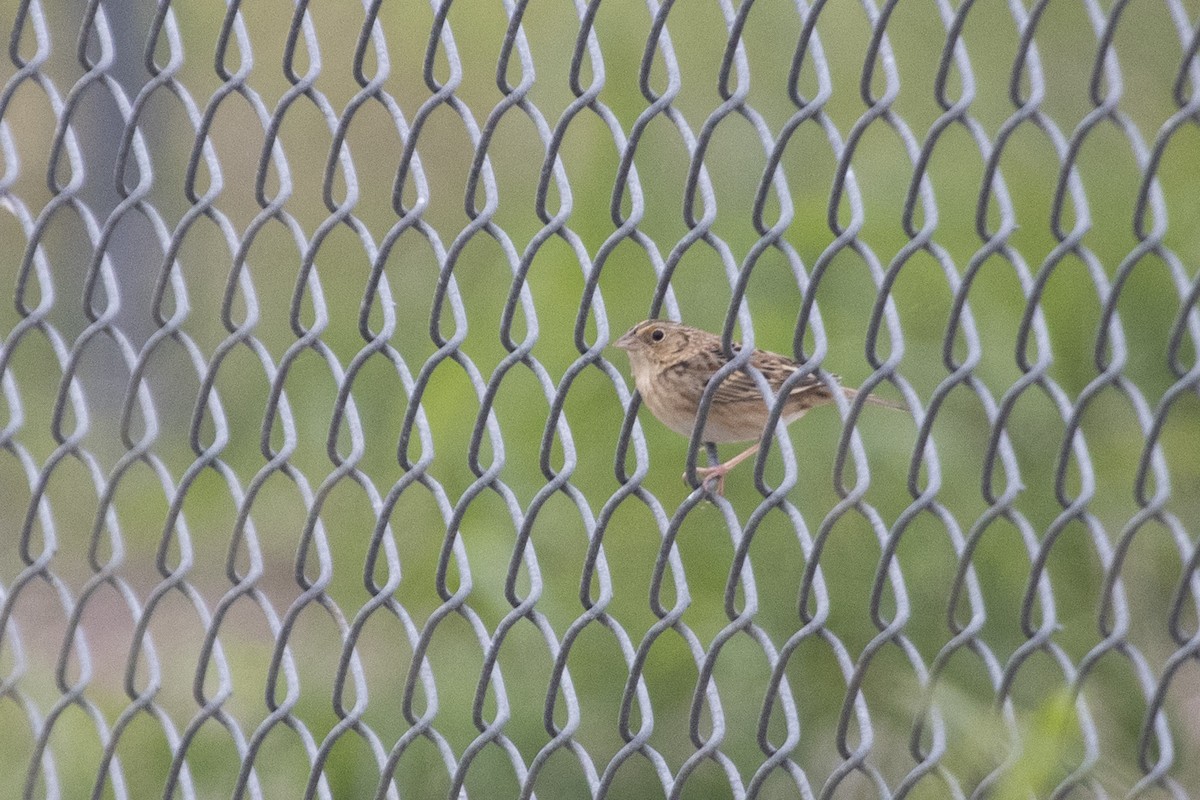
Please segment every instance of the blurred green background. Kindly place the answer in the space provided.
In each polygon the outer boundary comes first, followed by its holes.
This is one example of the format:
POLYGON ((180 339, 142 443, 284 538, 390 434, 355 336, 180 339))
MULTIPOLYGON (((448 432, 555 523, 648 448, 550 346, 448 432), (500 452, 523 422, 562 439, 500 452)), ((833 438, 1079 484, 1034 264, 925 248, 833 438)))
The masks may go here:
MULTIPOLYGON (((400 579, 394 596, 415 626, 372 609, 356 643, 365 683, 333 697, 346 626, 372 601, 363 566, 379 518, 379 502, 404 474, 396 449, 410 400, 395 364, 376 352, 350 386, 364 447, 355 453, 348 420, 333 437, 340 459, 353 457, 357 473, 336 471, 329 449, 334 400, 348 366, 367 346, 358 328, 374 251, 399 218, 391 205, 404 140, 377 98, 355 104, 354 51, 365 17, 357 3, 318 4, 308 10, 293 69, 314 74, 313 90, 296 98, 282 65, 294 6, 289 2, 243 2, 224 66, 245 71, 229 93, 213 63, 226 5, 176 2, 152 59, 178 68, 138 105, 149 169, 128 166, 123 183, 148 182, 153 211, 122 209, 106 250, 115 291, 93 288, 87 303, 112 313, 119 333, 88 331, 84 297, 98 229, 119 204, 113 173, 129 105, 151 78, 144 63, 154 4, 105 4, 109 34, 79 42, 84 10, 77 4, 0 2, 18 61, 37 63, 38 81, 0 65, 0 270, 15 293, 34 219, 48 272, 28 278, 26 306, 46 305, 44 328, 23 332, 19 308, 3 307, 6 451, 0 456, 0 583, 9 625, 0 648, 0 797, 21 797, 40 726, 52 721, 44 762, 63 797, 87 796, 102 761, 104 736, 119 723, 120 772, 97 796, 158 797, 167 781, 174 741, 218 697, 223 716, 200 723, 187 749, 187 767, 198 798, 235 791, 240 753, 269 714, 265 687, 277 624, 305 589, 297 579, 328 581, 320 602, 308 602, 288 634, 295 663, 295 722, 273 726, 255 761, 263 797, 302 797, 315 748, 362 702, 362 729, 337 734, 323 771, 333 797, 373 797, 384 754, 410 729, 401 711, 415 635, 443 604, 435 580, 448 521, 433 492, 413 484, 389 518, 401 574, 380 559, 372 580, 400 579), (234 264, 229 238, 244 243, 250 296, 243 284, 231 294, 237 324, 254 309, 253 342, 233 347, 214 373, 221 410, 205 409, 197 440, 218 462, 175 489, 198 461, 188 434, 205 366, 228 340, 221 303, 234 264), (157 423, 148 458, 120 469, 129 363, 146 351, 143 371, 157 423), (199 167, 194 191, 212 194, 213 216, 183 226, 196 121, 207 112, 220 176, 199 167), (82 205, 57 207, 48 183, 59 103, 68 102, 81 159, 54 172, 82 205), (333 203, 346 203, 359 230, 329 222, 323 175, 339 118, 345 127, 352 177, 335 173, 333 203), (286 470, 269 467, 260 445, 286 443, 285 423, 262 432, 274 370, 295 418, 286 470), (167 241, 175 234, 178 283, 165 293, 162 315, 180 318, 180 335, 153 340, 153 302, 167 241), (283 214, 260 225, 254 178, 274 113, 286 179, 273 164, 262 189, 283 214), (298 317, 322 346, 291 357, 298 337, 288 316, 306 252, 316 275, 299 293, 298 317), (225 663, 198 674, 198 658, 214 613, 225 663), (69 359, 85 401, 67 405, 55 435, 55 406, 69 359), (129 655, 144 608, 158 672, 129 655), (227 558, 242 576, 262 559, 254 593, 233 599, 227 558), (132 707, 128 689, 158 684, 152 714, 132 707), (25 522, 40 474, 47 517, 25 522), (105 74, 85 81, 78 48, 105 74), (254 541, 233 539, 247 507, 254 541), (316 540, 302 547, 306 521, 321 520, 316 540), (74 431, 80 444, 62 459, 58 447, 74 431), (185 521, 163 532, 173 501, 185 521), (269 476, 250 500, 244 492, 265 469, 269 476)), ((1046 797, 1082 763, 1105 790, 1123 796, 1158 757, 1160 744, 1138 756, 1150 692, 1178 648, 1169 621, 1200 517, 1200 405, 1194 388, 1176 399, 1160 434, 1168 491, 1160 516, 1141 525, 1133 486, 1146 439, 1137 407, 1156 410, 1175 380, 1167 352, 1186 282, 1200 260, 1200 127, 1184 123, 1172 136, 1157 173, 1166 215, 1160 250, 1133 264, 1117 305, 1128 359, 1119 385, 1108 385, 1089 404, 1081 426, 1088 459, 1070 459, 1064 484, 1070 500, 1088 492, 1087 520, 1056 524, 1065 506, 1054 493, 1066 423, 1045 386, 1028 388, 1014 406, 1008 427, 1023 487, 1012 506, 1038 539, 1062 527, 1046 561, 1054 605, 1032 611, 1034 627, 1052 620, 1055 649, 1073 670, 1106 637, 1099 624, 1107 563, 1126 541, 1121 575, 1129 627, 1093 666, 1074 700, 1062 666, 1046 649, 1019 663, 1009 695, 1012 718, 998 709, 990 659, 1002 669, 1026 642, 1022 606, 1032 559, 1016 525, 1001 519, 984 528, 972 559, 986 614, 975 646, 958 649, 936 681, 945 748, 935 771, 916 782, 909 797, 952 797, 954 782, 968 793, 1009 758, 993 797, 1046 797)), ((734 604, 779 649, 802 625, 797 599, 808 545, 826 527, 820 566, 829 594, 824 638, 810 638, 785 668, 801 724, 792 757, 817 792, 841 763, 836 727, 848 691, 838 652, 861 665, 869 731, 852 718, 845 748, 867 747, 866 761, 894 791, 916 765, 910 741, 928 667, 953 635, 946 620, 958 546, 989 508, 980 486, 990 428, 980 395, 960 385, 947 398, 932 426, 942 515, 919 513, 901 532, 896 558, 903 581, 882 591, 886 621, 907 608, 901 639, 867 647, 881 633, 869 610, 881 542, 864 513, 835 511, 834 457, 843 424, 832 408, 808 416, 788 431, 798 458, 793 517, 772 509, 755 529, 748 549, 754 589, 737 585, 734 604)), ((1095 352, 1103 297, 1079 252, 1056 258, 1051 219, 1062 146, 1094 108, 1089 83, 1105 14, 1117 15, 1109 75, 1099 93, 1117 101, 1083 140, 1077 160, 1085 205, 1066 200, 1060 226, 1080 225, 1082 247, 1110 282, 1135 247, 1140 155, 1178 109, 1173 93, 1188 21, 1200 11, 1160 0, 1049 3, 1037 21, 1036 54, 1043 78, 1019 77, 1020 92, 1044 91, 1037 116, 1014 130, 999 163, 1018 227, 1008 239, 1030 276, 1051 263, 1041 308, 1048 336, 1046 377, 1072 403, 1099 375, 1095 352)), ((536 119, 553 128, 573 100, 568 76, 581 16, 572 4, 530 2, 522 22, 530 73, 513 57, 506 79, 531 81, 533 114, 507 109, 495 130, 493 231, 465 234, 467 177, 475 153, 467 123, 447 103, 425 118, 416 146, 428 192, 423 216, 441 244, 410 230, 399 237, 385 264, 396 328, 388 341, 414 375, 438 348, 430 335, 440 249, 466 236, 452 274, 467 322, 458 327, 448 304, 437 323, 486 382, 508 355, 498 331, 513 279, 512 253, 525 253, 541 228, 534 192, 546 156, 536 119)), ((823 329, 804 345, 826 348, 824 367, 857 386, 871 375, 866 331, 884 268, 911 242, 901 222, 904 199, 915 177, 905 138, 919 146, 941 113, 933 89, 948 26, 933 2, 896 3, 886 41, 894 58, 893 116, 867 125, 852 158, 862 196, 861 250, 838 249, 813 295, 823 329)), ((588 512, 560 492, 539 508, 531 526, 537 609, 559 639, 582 613, 580 584, 590 528, 619 485, 613 470, 623 416, 618 390, 590 365, 574 380, 563 407, 575 458, 571 480, 588 512)), ((510 504, 526 512, 545 483, 539 452, 551 404, 533 369, 518 363, 501 381, 494 408, 504 457, 485 436, 480 462, 497 466, 512 503, 486 489, 468 504, 458 531, 470 567, 448 577, 490 636, 512 608, 504 595, 517 532, 510 504)), ((646 126, 635 157, 646 245, 625 239, 605 257, 585 330, 613 338, 649 314, 656 269, 686 234, 684 188, 690 166, 685 136, 664 114, 646 126)), ((767 155, 748 119, 732 113, 717 125, 706 158, 718 246, 698 242, 683 253, 670 283, 684 321, 715 331, 722 325, 732 292, 726 265, 742 266, 759 237, 750 214, 767 155)), ((650 457, 643 485, 661 504, 662 518, 636 498, 623 500, 603 532, 613 597, 606 610, 636 648, 658 620, 649 602, 663 519, 680 512, 687 442, 640 415, 650 457)), ((661 598, 705 650, 730 622, 724 604, 735 546, 760 499, 748 465, 729 476, 726 514, 706 501, 685 512, 677 542, 687 590, 668 577, 661 598)), ((952 296, 942 265, 926 251, 901 266, 891 293, 903 340, 877 348, 924 405, 949 373, 942 359, 952 296)), ((582 630, 567 662, 580 708, 575 739, 600 773, 624 744, 617 726, 629 668, 618 637, 597 621, 582 630)), ((1009 95, 1019 29, 1007 5, 974 3, 962 28, 970 73, 949 72, 952 102, 971 86, 970 116, 991 143, 1015 110, 1009 95)), ((427 474, 453 506, 472 489, 469 445, 480 402, 466 368, 445 359, 433 371, 421 400, 431 445, 410 443, 409 457, 431 456, 427 474)), ((746 783, 765 758, 755 737, 771 666, 762 645, 739 632, 722 649, 714 673, 720 712, 705 708, 698 731, 724 730, 720 748, 746 783)), ((679 91, 671 105, 694 137, 723 101, 717 87, 732 5, 678 0, 667 19, 679 91)), ((570 188, 568 226, 594 260, 617 226, 609 211, 620 152, 604 122, 586 108, 568 125, 560 153, 570 188)), ((977 142, 961 123, 943 133, 927 169, 935 198, 933 241, 961 276, 983 243, 974 225, 985 161, 977 142)), ((638 87, 652 14, 643 3, 606 1, 595 16, 602 66, 585 57, 582 77, 627 136, 649 103, 638 87)), ((793 215, 783 236, 809 273, 831 246, 829 203, 838 159, 824 129, 813 119, 799 125, 782 159, 793 215)), ((502 100, 495 68, 509 21, 505 5, 471 0, 450 7, 456 65, 444 42, 433 62, 478 127, 502 100)), ((580 354, 573 341, 585 274, 573 249, 553 237, 532 256, 527 281, 538 326, 532 355, 557 385, 580 354)), ((487 693, 485 720, 511 714, 502 731, 527 765, 550 738, 542 722, 553 655, 528 619, 508 631, 498 659, 506 703, 487 693)), ((786 85, 803 20, 784 0, 758 0, 744 29, 746 102, 775 137, 796 112, 786 85)), ((1023 374, 1017 357, 1023 270, 998 255, 983 263, 968 297, 981 345, 975 379, 997 401, 1023 374)), ((453 612, 435 625, 427 654, 436 688, 435 728, 458 759, 481 732, 471 718, 484 652, 468 620, 453 612)), ((654 715, 649 742, 672 774, 697 751, 688 733, 699 666, 682 629, 666 631, 649 649, 644 676, 654 715)), ((815 25, 832 92, 823 108, 843 141, 868 108, 859 92, 872 27, 868 11, 852 0, 829 0, 815 25)), ((435 14, 428 4, 386 1, 379 6, 386 59, 368 47, 364 73, 381 81, 409 125, 431 96, 421 71, 435 14)), ((903 415, 866 409, 858 424, 870 471, 862 506, 891 528, 913 500, 907 480, 917 423, 903 415)), ((753 265, 746 295, 758 346, 790 353, 802 296, 791 264, 770 248, 753 265)), ((1172 776, 1184 790, 1200 791, 1200 671, 1193 655, 1172 675, 1166 697, 1172 776)), ((399 761, 394 774, 402 798, 446 797, 451 778, 434 744, 419 739, 399 761)), ((520 783, 497 744, 484 745, 467 773, 466 790, 478 797, 516 797, 520 783)), ((588 797, 589 780, 575 755, 560 751, 533 786, 541 798, 588 797)), ((651 763, 636 755, 615 773, 610 798, 661 797, 651 763)), ((681 798, 732 798, 731 779, 714 760, 682 781, 681 798)), ((882 796, 862 773, 839 783, 833 798, 882 796)), ((794 780, 777 771, 759 797, 800 797, 794 780)), ((648 82, 659 94, 674 73, 661 50, 648 82)), ((1186 592, 1179 635, 1195 636, 1197 598, 1186 592)), ((806 97, 818 92, 814 46, 799 75, 806 97)), ((766 734, 778 746, 787 738, 777 705, 766 734)), ((384 299, 368 299, 373 330, 384 325, 384 299)), ((135 441, 153 427, 135 411, 127 433, 135 441)), ((766 480, 775 486, 785 474, 777 447, 766 480)), ((519 310, 513 334, 520 340, 535 321, 519 310)), ((880 98, 888 91, 882 68, 869 87, 880 98)), ((552 445, 551 466, 561 469, 567 447, 552 445)), ((767 201, 766 224, 775 224, 781 203, 767 201)), ((535 591, 526 565, 516 591, 535 591)), ((848 201, 835 210, 841 226, 851 221, 848 201)), ((42 772, 33 796, 53 794, 42 772)), ((418 688, 417 713, 435 707, 418 688)), ((1196 361, 1186 336, 1180 362, 1196 361)), ((410 206, 419 187, 410 179, 404 197, 410 206)))

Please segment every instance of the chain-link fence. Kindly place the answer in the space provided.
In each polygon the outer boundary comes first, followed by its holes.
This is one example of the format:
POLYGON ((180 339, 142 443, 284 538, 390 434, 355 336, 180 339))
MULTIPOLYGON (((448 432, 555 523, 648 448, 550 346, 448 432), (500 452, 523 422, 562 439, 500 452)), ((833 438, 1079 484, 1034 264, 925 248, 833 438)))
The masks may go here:
POLYGON ((1200 796, 1200 202, 1200 6, 1193 0, 729 0, 238 2, 0 0, 11 34, 0 89, 0 270, 16 302, 1 309, 0 797, 1083 798, 1200 796), (801 359, 806 370, 904 402, 907 414, 839 402, 775 432, 762 456, 730 474, 724 499, 679 482, 717 451, 671 433, 640 406, 616 337, 646 316, 670 317, 801 359))

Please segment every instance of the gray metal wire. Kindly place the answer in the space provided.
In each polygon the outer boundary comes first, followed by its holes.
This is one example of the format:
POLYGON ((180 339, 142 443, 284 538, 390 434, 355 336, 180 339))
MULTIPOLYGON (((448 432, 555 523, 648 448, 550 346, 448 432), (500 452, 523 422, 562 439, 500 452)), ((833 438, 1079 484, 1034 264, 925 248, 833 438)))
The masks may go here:
POLYGON ((707 6, 724 29, 702 29, 703 13, 670 0, 543 7, 507 0, 495 8, 495 98, 474 63, 484 10, 445 0, 341 6, 93 2, 78 10, 14 0, 0 6, 11 32, 0 100, 0 254, 16 303, 2 329, 4 543, 0 563, 0 716, 6 725, 0 797, 501 797, 1179 797, 1200 794, 1196 720, 1200 598, 1195 457, 1200 370, 1200 255, 1167 170, 1195 189, 1194 137, 1200 120, 1200 10, 1181 0, 1072 4, 1090 30, 1083 52, 1047 0, 1006 3, 1013 54, 1002 71, 976 65, 988 4, 722 0, 707 6), (771 348, 753 287, 784 270, 797 302, 780 290, 773 313, 793 322, 794 384, 832 364, 844 326, 826 322, 848 269, 869 275, 862 387, 904 398, 905 480, 883 473, 862 400, 839 400, 835 448, 820 456, 801 430, 770 426, 747 487, 726 500, 698 488, 696 461, 716 448, 660 437, 607 345, 644 315, 699 322, 702 295, 719 296, 727 374, 747 366, 751 343, 771 348), (1034 140, 1052 153, 1046 252, 1019 232, 1042 225, 1010 182, 1034 140), (803 137, 821 141, 833 180, 820 190, 828 234, 818 246, 796 236, 806 214, 803 137), (1098 197, 1088 151, 1115 137, 1138 178, 1122 182, 1132 218, 1098 197), (979 172, 974 211, 944 203, 937 165, 967 142, 979 172), (924 348, 901 287, 920 274, 944 297, 945 329, 924 348), (1087 69, 1083 117, 1074 121, 1049 97, 1071 83, 1043 59, 1067 48, 1087 69), (670 235, 656 206, 663 136, 686 162, 670 235), (529 204, 502 190, 520 160, 510 130, 522 130, 541 161, 529 204), (931 84, 901 70, 914 25, 940 46, 931 84), (733 138, 753 190, 748 209, 723 195, 724 143, 733 138), (1105 461, 1135 447, 1128 511, 1113 515, 1105 461), (587 132, 614 156, 614 180, 597 185, 571 143, 587 132), (449 124, 462 136, 463 186, 440 185, 439 138, 449 124), (581 279, 574 308, 552 299, 545 263, 570 258, 581 279), (849 612, 839 554, 852 530, 867 571, 849 612), (874 202, 882 140, 894 149, 884 168, 907 183, 899 210, 874 202), (755 56, 778 48, 782 30, 793 55, 782 87, 762 78, 755 56), (863 34, 850 81, 822 37, 843 41, 852 16, 863 34), (1064 348, 1053 327, 1095 308, 1095 331, 1082 347, 1064 348), (979 441, 977 494, 956 492, 962 440, 979 441), (1130 74, 1172 95, 1164 120, 1125 87, 1130 74), (637 29, 636 87, 620 88, 621 36, 637 29), (1013 328, 1007 382, 996 383, 997 317, 1013 328), (681 289, 707 260, 728 285, 698 294, 681 289), (832 470, 832 505, 811 494, 814 458, 832 470), (981 91, 1007 85, 1004 119, 987 122, 981 91), (1137 13, 1157 15, 1164 40, 1126 34, 1137 13), (783 526, 794 565, 758 555, 783 526), (922 590, 938 561, 947 597, 931 610, 922 590), (1063 551, 1083 555, 1087 584, 1064 581, 1063 551), (609 197, 603 237, 582 209, 598 193, 609 197), (623 283, 636 270, 653 274, 632 310, 623 283), (986 292, 998 272, 1019 290, 1016 306, 986 292), (413 341, 413 303, 428 303, 428 341, 413 341), (1101 231, 1132 228, 1132 247, 1114 254, 1101 231), (976 239, 965 256, 948 230, 972 222, 976 239), (817 711, 831 676, 841 692, 830 715, 817 711), (1024 575, 995 570, 997 540, 1024 575), (471 308, 497 302, 498 335, 471 308), (685 85, 716 90, 700 115, 685 85), (657 481, 683 463, 691 490, 657 481), (390 212, 370 186, 392 173, 390 212), (977 676, 976 706, 962 687, 963 663, 977 676), (1161 275, 1150 302, 1137 302, 1149 271, 1161 275), (435 204, 464 190, 461 218, 435 204), (536 463, 515 455, 537 427, 536 463), (593 428, 607 418, 616 429, 600 450, 593 428), (1142 66, 1168 50, 1173 75, 1142 66), (781 585, 796 605, 781 612, 772 599, 781 585), (914 553, 933 526, 940 550, 914 553), (549 29, 561 60, 538 54, 549 29), (615 482, 594 477, 611 458, 615 482), (1027 498, 1043 489, 1053 513, 1027 498))

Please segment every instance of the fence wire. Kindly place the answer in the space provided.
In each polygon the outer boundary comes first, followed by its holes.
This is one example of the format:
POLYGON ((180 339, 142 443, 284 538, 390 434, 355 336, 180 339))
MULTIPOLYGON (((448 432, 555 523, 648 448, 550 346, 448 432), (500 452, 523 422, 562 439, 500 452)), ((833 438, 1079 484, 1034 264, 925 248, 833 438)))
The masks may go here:
POLYGON ((1085 798, 1200 796, 1200 268, 1200 6, 1181 0, 666 1, 246 3, 2 1, 9 61, 0 71, 0 266, 16 300, 0 322, 3 401, 0 564, 0 797, 1085 798), (766 455, 730 474, 728 498, 696 488, 694 468, 717 451, 669 433, 641 408, 615 337, 649 315, 679 319, 795 358, 907 405, 907 415, 842 403, 775 432, 766 455))

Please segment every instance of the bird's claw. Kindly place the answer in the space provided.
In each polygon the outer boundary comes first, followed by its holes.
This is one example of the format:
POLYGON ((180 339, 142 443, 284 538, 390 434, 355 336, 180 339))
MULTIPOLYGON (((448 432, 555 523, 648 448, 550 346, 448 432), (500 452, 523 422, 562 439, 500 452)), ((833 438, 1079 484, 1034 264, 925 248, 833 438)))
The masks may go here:
MULTIPOLYGON (((729 470, 725 465, 719 465, 711 467, 697 467, 695 471, 697 476, 700 480, 700 488, 709 490, 711 482, 715 481, 715 485, 711 490, 716 496, 724 496, 725 481, 725 477, 729 470)), ((687 482, 687 473, 682 476, 685 483, 687 482)))

